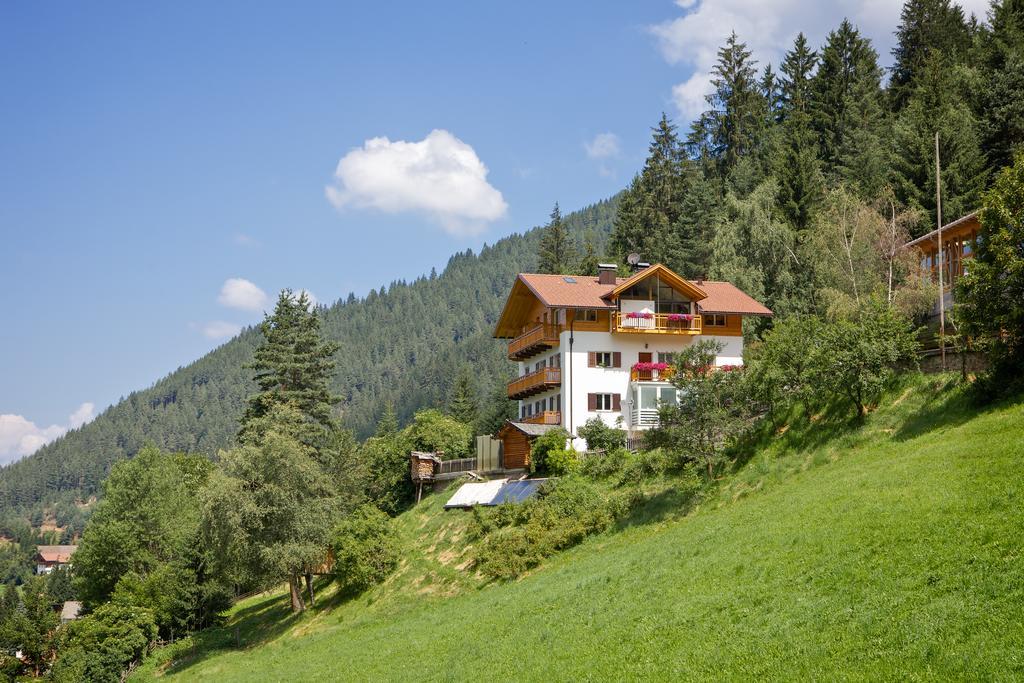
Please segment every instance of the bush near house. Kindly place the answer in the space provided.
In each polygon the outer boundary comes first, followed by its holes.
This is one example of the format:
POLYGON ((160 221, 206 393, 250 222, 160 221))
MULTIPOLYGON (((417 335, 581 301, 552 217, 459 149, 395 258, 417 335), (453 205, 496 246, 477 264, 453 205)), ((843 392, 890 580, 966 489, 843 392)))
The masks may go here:
POLYGON ((335 560, 333 572, 342 590, 350 594, 358 593, 383 580, 397 567, 401 553, 401 547, 388 515, 371 505, 363 505, 337 525, 333 538, 333 549, 335 560))

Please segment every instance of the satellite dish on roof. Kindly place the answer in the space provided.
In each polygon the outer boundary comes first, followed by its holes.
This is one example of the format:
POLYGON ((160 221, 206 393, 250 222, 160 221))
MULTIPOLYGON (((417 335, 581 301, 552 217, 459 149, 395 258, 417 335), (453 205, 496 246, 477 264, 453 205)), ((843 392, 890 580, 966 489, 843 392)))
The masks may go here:
POLYGON ((630 253, 627 257, 627 263, 631 266, 635 266, 640 262, 641 256, 637 253, 630 253))

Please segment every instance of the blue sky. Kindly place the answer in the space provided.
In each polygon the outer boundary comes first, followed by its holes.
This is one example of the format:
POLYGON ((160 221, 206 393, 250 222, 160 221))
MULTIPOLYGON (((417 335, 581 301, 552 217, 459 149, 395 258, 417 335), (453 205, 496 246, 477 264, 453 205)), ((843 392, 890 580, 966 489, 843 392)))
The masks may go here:
POLYGON ((847 13, 885 50, 898 12, 873 0, 848 0, 826 11, 810 0, 644 2, 391 3, 76 3, 8 2, 0 7, 0 274, 4 319, 0 345, 0 463, 47 439, 222 343, 235 328, 260 320, 263 300, 283 287, 306 288, 323 303, 442 267, 450 254, 543 223, 555 200, 568 212, 621 190, 642 163, 651 126, 663 110, 685 123, 699 98, 714 49, 733 27, 752 43, 757 57, 774 61, 801 28, 816 42, 847 13))

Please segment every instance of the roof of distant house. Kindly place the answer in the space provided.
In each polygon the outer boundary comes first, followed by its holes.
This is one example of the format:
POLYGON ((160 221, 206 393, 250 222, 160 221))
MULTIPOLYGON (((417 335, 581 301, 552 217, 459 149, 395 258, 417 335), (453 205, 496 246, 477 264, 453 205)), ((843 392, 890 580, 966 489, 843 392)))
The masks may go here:
POLYGON ((82 603, 79 601, 64 601, 61 613, 61 621, 68 621, 77 619, 82 607, 82 603))
POLYGON ((37 548, 37 555, 45 562, 51 562, 64 563, 68 562, 71 556, 77 549, 77 545, 39 545, 37 548))

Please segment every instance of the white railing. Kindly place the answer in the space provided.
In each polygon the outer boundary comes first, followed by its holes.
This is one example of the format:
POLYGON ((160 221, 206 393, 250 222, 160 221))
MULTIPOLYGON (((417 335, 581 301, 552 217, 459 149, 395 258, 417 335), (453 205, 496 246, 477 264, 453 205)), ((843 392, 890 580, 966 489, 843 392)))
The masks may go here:
POLYGON ((634 409, 632 412, 632 426, 656 426, 659 424, 658 409, 634 409))

